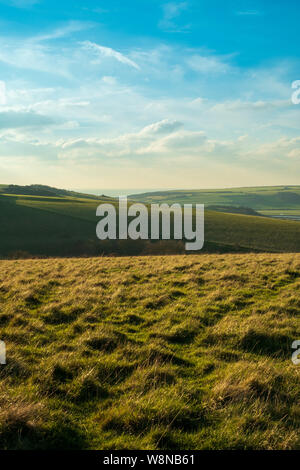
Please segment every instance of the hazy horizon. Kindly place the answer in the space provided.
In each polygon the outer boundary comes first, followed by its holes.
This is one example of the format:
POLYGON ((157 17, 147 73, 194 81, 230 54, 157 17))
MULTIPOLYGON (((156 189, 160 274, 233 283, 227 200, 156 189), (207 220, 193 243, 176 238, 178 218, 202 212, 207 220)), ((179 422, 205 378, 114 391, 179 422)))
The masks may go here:
MULTIPOLYGON (((55 184, 50 184, 46 186, 48 186, 59 189, 100 196, 102 195, 111 196, 117 197, 127 195, 149 193, 173 191, 215 191, 243 189, 256 188, 262 188, 279 187, 283 188, 300 187, 300 184, 293 184, 285 183, 287 184, 269 185, 263 185, 233 186, 226 186, 226 185, 218 187, 217 186, 213 187, 209 186, 205 187, 184 187, 162 188, 88 188, 76 187, 64 185, 58 188, 55 184)), ((30 184, 37 185, 41 183, 35 182, 30 184)), ((2 184, 6 185, 2 182, 0 182, 0 186, 2 184)), ((10 183, 6 183, 7 185, 16 183, 10 183)))
MULTIPOLYGON (((75 188, 69 188, 69 190, 80 192, 88 194, 101 195, 116 196, 147 193, 153 192, 176 191, 200 191, 211 190, 234 189, 238 189, 243 187, 237 186, 225 186, 223 187, 214 187, 190 188, 186 187, 178 188, 107 188, 99 189, 75 188)), ((300 185, 288 184, 281 185, 263 185, 260 187, 295 187, 300 185)), ((261 186, 253 186, 244 186, 244 188, 255 188, 261 186)))

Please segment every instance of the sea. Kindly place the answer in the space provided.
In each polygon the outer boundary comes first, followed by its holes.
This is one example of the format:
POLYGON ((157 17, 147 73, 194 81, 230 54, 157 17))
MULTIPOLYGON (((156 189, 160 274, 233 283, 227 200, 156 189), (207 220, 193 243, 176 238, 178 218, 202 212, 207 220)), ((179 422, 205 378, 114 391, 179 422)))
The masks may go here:
POLYGON ((99 196, 103 195, 108 196, 114 197, 123 196, 128 196, 134 194, 140 194, 152 192, 162 191, 166 191, 174 189, 175 188, 122 188, 106 189, 100 188, 102 189, 84 188, 74 188, 73 190, 77 192, 88 194, 91 194, 99 196))

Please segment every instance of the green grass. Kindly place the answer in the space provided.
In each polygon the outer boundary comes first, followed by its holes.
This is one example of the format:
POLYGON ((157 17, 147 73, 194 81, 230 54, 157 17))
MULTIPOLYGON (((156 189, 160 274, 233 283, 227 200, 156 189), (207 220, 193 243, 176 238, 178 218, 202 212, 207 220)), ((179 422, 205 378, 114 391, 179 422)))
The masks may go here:
POLYGON ((7 366, 0 366, 0 449, 299 449, 300 412, 299 367, 291 362, 291 343, 300 337, 299 315, 300 255, 282 254, 228 254, 154 257, 23 260, 0 261, 0 315, 1 337, 7 344, 7 366))
POLYGON ((293 216, 300 216, 300 209, 281 209, 283 210, 278 209, 274 209, 272 210, 267 210, 261 211, 259 212, 263 215, 269 216, 278 215, 284 214, 282 215, 293 216))
MULTIPOLYGON (((88 243, 90 239, 95 238, 95 223, 83 217, 75 216, 72 204, 72 201, 61 199, 62 208, 57 208, 57 198, 52 201, 48 198, 27 198, 22 196, 18 197, 10 196, 0 196, 0 210, 1 214, 0 237, 1 241, 0 250, 0 255, 5 256, 12 255, 20 251, 27 252, 34 255, 64 255, 75 253, 76 247, 80 244, 88 243)), ((87 210, 82 210, 83 213, 91 213, 90 205, 87 201, 87 210)))
MULTIPOLYGON (((163 244, 132 243, 114 244, 103 243, 96 238, 96 225, 98 220, 96 216, 96 209, 99 204, 107 201, 107 199, 94 200, 85 198, 65 197, 48 197, 25 195, 9 195, 1 194, 0 199, 0 212, 1 216, 0 233, 0 257, 15 256, 25 256, 26 252, 32 255, 42 256, 97 255, 104 253, 113 253, 132 254, 148 252, 166 253, 169 249, 163 244)), ((250 251, 300 252, 300 222, 275 220, 268 218, 210 211, 205 211, 205 241, 204 250, 209 252, 250 251)), ((183 243, 177 243, 171 250, 178 252, 183 250, 183 243)))
POLYGON ((234 188, 222 189, 198 190, 187 190, 165 191, 132 195, 131 197, 136 200, 147 203, 158 202, 163 202, 170 203, 177 202, 182 204, 187 203, 201 203, 207 205, 216 205, 239 206, 248 207, 260 211, 276 209, 283 209, 288 210, 295 209, 300 210, 300 186, 279 186, 269 187, 265 187, 234 188))

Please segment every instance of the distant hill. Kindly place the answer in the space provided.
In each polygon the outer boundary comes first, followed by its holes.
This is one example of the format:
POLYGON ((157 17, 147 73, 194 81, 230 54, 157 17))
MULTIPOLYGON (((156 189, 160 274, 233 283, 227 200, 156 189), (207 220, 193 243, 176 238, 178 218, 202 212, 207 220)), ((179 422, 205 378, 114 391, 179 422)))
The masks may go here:
POLYGON ((300 186, 277 186, 267 187, 254 187, 225 189, 191 190, 161 191, 157 192, 129 195, 130 199, 146 203, 151 203, 153 202, 160 203, 164 202, 169 204, 177 202, 182 204, 187 203, 201 203, 207 206, 216 206, 220 207, 224 206, 250 208, 255 211, 276 210, 288 210, 295 209, 300 211, 300 186))
POLYGON ((207 210, 211 210, 213 211, 231 213, 236 214, 240 214, 256 216, 262 216, 261 214, 251 208, 239 206, 238 207, 230 206, 225 206, 211 205, 206 207, 207 210))
POLYGON ((3 186, 5 185, 0 186, 0 193, 20 195, 27 195, 49 197, 83 197, 87 199, 99 200, 107 196, 99 196, 87 194, 51 187, 49 186, 36 184, 24 186, 16 185, 10 184, 12 185, 3 186))

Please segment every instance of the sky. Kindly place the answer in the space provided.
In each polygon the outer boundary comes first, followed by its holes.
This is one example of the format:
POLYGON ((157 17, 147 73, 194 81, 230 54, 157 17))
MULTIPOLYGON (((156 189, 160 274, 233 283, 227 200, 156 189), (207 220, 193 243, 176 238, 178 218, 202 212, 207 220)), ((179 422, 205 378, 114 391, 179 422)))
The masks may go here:
POLYGON ((300 104, 293 103, 292 94, 298 91, 291 84, 300 79, 299 36, 300 4, 298 0, 209 0, 164 1, 146 0, 0 0, 0 184, 44 184, 65 188, 98 188, 197 189, 242 186, 300 184, 300 104))

